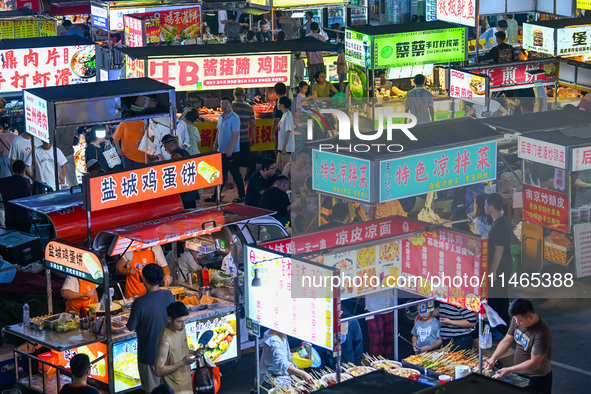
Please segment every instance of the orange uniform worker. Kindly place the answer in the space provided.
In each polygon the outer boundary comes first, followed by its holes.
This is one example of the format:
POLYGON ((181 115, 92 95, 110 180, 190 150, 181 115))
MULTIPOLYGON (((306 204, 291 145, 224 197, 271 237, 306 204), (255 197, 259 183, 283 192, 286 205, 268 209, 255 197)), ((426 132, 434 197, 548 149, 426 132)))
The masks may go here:
POLYGON ((69 312, 73 311, 78 312, 81 306, 85 308, 91 304, 97 303, 99 302, 96 289, 98 285, 87 281, 70 276, 67 276, 62 287, 61 292, 62 297, 66 300, 66 311, 69 312))
POLYGON ((164 281, 165 286, 169 286, 172 281, 169 268, 162 250, 161 246, 155 246, 148 249, 131 252, 126 252, 117 264, 116 270, 119 274, 126 275, 125 298, 131 298, 135 296, 140 296, 146 293, 145 287, 141 281, 140 276, 144 266, 151 263, 155 263, 162 267, 165 276, 164 281))

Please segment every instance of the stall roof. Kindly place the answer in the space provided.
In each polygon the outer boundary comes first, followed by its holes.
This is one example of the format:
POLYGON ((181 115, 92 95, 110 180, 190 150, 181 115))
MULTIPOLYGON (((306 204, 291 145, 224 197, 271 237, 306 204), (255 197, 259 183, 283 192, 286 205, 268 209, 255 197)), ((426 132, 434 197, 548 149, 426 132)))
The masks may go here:
POLYGON ((294 52, 317 51, 336 51, 339 46, 317 40, 304 39, 294 40, 250 43, 246 44, 242 43, 230 43, 215 45, 195 45, 173 46, 159 46, 128 48, 116 48, 121 52, 129 56, 134 59, 140 58, 141 59, 151 57, 199 56, 229 55, 234 54, 260 53, 294 52))
POLYGON ((538 21, 529 23, 532 25, 541 26, 557 29, 586 25, 591 25, 591 20, 590 16, 585 18, 576 18, 560 19, 544 21, 538 21))
POLYGON ((17 10, 5 11, 0 12, 0 19, 12 18, 30 16, 34 16, 39 15, 38 13, 26 7, 24 7, 17 10))
POLYGON ((14 204, 38 213, 47 214, 58 211, 63 210, 77 206, 81 206, 83 202, 83 194, 79 192, 77 193, 72 193, 68 190, 63 191, 59 191, 51 193, 43 194, 18 199, 10 201, 14 204))
POLYGON ((527 134, 528 138, 544 141, 571 148, 580 147, 587 147, 591 146, 591 133, 589 133, 589 126, 585 127, 580 127, 563 129, 544 132, 536 132, 527 134))
POLYGON ((175 88, 150 78, 135 78, 133 79, 97 82, 82 84, 51 87, 31 89, 27 89, 27 91, 41 98, 51 102, 58 102, 79 100, 104 97, 123 96, 130 96, 134 94, 147 94, 154 92, 168 91, 175 88))
POLYGON ((16 39, 0 40, 0 50, 5 50, 27 48, 45 48, 80 45, 95 45, 92 41, 76 35, 69 36, 60 36, 48 37, 28 38, 16 39))
POLYGON ((527 133, 531 132, 569 128, 578 126, 591 125, 591 112, 576 110, 558 110, 510 116, 488 118, 479 120, 484 124, 499 129, 505 132, 527 133))
POLYGON ((53 3, 50 6, 50 16, 64 16, 68 15, 89 14, 91 13, 91 8, 89 0, 85 1, 76 1, 53 3))
POLYGON ((349 29, 354 31, 373 36, 377 36, 398 33, 402 33, 420 31, 455 28, 462 27, 455 24, 446 22, 437 21, 433 22, 427 22, 413 23, 372 26, 356 27, 349 29))

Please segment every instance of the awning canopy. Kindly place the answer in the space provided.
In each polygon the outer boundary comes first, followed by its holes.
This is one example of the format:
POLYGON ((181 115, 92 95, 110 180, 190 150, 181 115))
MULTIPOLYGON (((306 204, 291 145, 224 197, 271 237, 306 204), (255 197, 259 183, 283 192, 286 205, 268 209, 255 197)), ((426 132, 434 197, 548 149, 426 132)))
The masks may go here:
POLYGON ((528 138, 534 139, 551 143, 561 146, 572 148, 581 147, 591 147, 591 134, 588 127, 578 127, 574 128, 569 128, 560 130, 556 130, 544 132, 536 132, 527 134, 528 138))
POLYGON ((580 126, 591 125, 591 112, 576 110, 572 110, 557 110, 510 116, 481 119, 480 122, 484 124, 495 128, 503 132, 528 133, 538 131, 542 131, 571 128, 580 126))
POLYGON ((74 2, 52 3, 50 7, 50 15, 53 16, 78 15, 90 15, 91 11, 90 1, 72 1, 74 2))
POLYGON ((60 191, 52 193, 37 195, 29 197, 11 200, 11 203, 22 207, 34 212, 40 213, 46 215, 53 212, 65 210, 78 206, 82 206, 83 200, 83 193, 72 193, 68 190, 64 191, 60 191))
POLYGON ((125 48, 117 48, 118 51, 129 56, 133 59, 144 59, 154 57, 204 56, 226 55, 254 53, 268 53, 318 51, 335 52, 339 46, 313 39, 300 39, 295 40, 248 43, 228 43, 221 45, 195 45, 173 46, 160 46, 125 48))

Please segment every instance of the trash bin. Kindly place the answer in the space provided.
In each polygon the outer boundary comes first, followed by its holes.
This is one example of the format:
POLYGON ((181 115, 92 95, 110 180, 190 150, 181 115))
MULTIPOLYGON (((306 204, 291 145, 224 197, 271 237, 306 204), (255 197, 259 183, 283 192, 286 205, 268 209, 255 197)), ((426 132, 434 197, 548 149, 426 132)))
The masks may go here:
POLYGON ((511 245, 511 254, 513 262, 513 265, 512 274, 520 272, 521 260, 521 245, 511 245))

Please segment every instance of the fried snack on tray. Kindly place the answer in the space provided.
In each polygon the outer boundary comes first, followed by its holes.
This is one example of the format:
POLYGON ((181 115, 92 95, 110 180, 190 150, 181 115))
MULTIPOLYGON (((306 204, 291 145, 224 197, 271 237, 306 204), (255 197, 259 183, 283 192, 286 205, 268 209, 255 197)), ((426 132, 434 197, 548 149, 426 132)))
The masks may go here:
POLYGON ((355 367, 348 368, 345 372, 352 376, 357 377, 366 374, 370 373, 376 370, 376 369, 371 367, 365 366, 353 366, 355 367))
POLYGON ((417 355, 412 355, 404 359, 403 361, 417 366, 425 367, 436 373, 455 377, 455 366, 465 365, 471 368, 473 372, 478 372, 478 353, 477 349, 472 349, 468 351, 453 351, 453 342, 441 349, 429 352, 421 353, 417 355))

